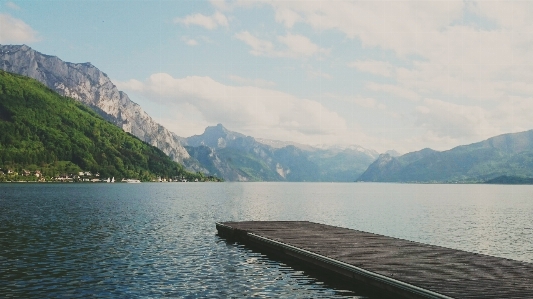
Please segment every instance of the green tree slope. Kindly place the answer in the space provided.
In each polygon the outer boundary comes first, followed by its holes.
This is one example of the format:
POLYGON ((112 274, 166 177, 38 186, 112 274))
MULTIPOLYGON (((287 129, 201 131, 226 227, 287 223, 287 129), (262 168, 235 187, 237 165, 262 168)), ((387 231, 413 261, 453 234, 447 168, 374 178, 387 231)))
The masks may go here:
POLYGON ((44 167, 60 161, 70 161, 81 169, 100 173, 102 177, 152 179, 158 176, 165 177, 183 176, 189 180, 193 179, 206 180, 201 174, 195 174, 185 171, 182 166, 168 158, 163 152, 104 120, 88 108, 67 97, 62 97, 35 80, 29 78, 0 71, 0 167, 6 168, 15 165, 40 165, 44 167))

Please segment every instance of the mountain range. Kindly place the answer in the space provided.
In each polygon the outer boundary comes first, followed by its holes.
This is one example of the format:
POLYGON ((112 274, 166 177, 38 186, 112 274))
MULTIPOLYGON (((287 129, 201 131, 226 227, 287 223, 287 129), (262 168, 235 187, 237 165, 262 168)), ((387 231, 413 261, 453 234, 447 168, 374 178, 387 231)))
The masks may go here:
POLYGON ((519 181, 523 178, 533 178, 533 129, 525 132, 505 134, 490 138, 486 140, 468 145, 459 146, 446 151, 436 151, 428 148, 396 157, 386 154, 380 155, 359 178, 358 181, 377 182, 444 182, 448 183, 457 182, 502 182, 514 180, 519 181))
POLYGON ((319 149, 311 146, 261 140, 261 142, 252 137, 228 130, 220 123, 216 126, 206 128, 203 134, 185 138, 184 142, 189 153, 212 173, 229 180, 245 181, 251 180, 286 181, 341 181, 348 182, 353 181, 379 156, 377 152, 360 147, 319 149), (279 146, 272 146, 273 142, 279 146))
POLYGON ((347 147, 333 147, 302 145, 297 143, 256 138, 228 130, 221 124, 206 128, 203 134, 187 137, 180 137, 156 122, 137 104, 130 100, 127 94, 117 89, 108 76, 90 63, 67 63, 56 57, 40 53, 25 45, 0 45, 0 69, 35 79, 62 95, 75 99, 91 109, 109 122, 149 144, 157 147, 173 160, 182 164, 189 170, 220 177, 228 181, 343 181, 400 182, 506 182, 511 181, 522 182, 524 178, 533 178, 533 131, 497 136, 475 144, 460 146, 444 152, 426 149, 402 155, 394 151, 388 151, 383 154, 355 145, 347 147))
POLYGON ((365 149, 361 147, 321 149, 295 143, 270 140, 260 140, 238 133, 229 131, 222 126, 208 127, 202 135, 185 138, 178 136, 156 122, 137 104, 130 100, 127 94, 117 89, 108 76, 90 63, 75 63, 65 62, 57 57, 43 54, 25 45, 0 45, 0 69, 35 79, 62 95, 72 98, 86 105, 105 119, 142 140, 160 149, 175 161, 183 164, 187 169, 221 177, 229 181, 354 181, 379 154, 375 151, 365 149))

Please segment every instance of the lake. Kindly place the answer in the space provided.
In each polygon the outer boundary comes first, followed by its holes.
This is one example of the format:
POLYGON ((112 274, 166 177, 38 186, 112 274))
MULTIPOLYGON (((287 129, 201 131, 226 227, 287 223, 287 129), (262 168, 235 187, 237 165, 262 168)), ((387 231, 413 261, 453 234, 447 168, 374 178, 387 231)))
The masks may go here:
POLYGON ((319 280, 305 271, 268 258, 241 245, 227 242, 216 235, 215 222, 253 220, 306 220, 355 229, 415 241, 533 263, 533 186, 348 183, 154 183, 132 184, 48 184, 11 183, 0 185, 0 293, 7 297, 41 298, 46 297, 102 297, 125 298, 139 297, 210 298, 246 297, 269 298, 377 298, 357 290, 346 290, 319 280))

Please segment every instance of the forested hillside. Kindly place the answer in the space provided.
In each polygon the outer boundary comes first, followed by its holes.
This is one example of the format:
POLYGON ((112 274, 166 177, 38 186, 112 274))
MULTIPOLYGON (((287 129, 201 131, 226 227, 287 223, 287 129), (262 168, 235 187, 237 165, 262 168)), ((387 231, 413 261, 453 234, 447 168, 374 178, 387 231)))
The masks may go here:
POLYGON ((202 174, 195 174, 185 171, 181 165, 173 161, 160 150, 142 141, 130 134, 104 120, 89 108, 69 98, 61 96, 35 80, 22 76, 0 71, 0 167, 4 170, 15 168, 39 168, 44 172, 65 171, 59 167, 69 161, 70 169, 98 173, 103 177, 128 178, 137 178, 143 180, 151 180, 159 176, 168 178, 183 177, 193 179, 205 180, 202 174))

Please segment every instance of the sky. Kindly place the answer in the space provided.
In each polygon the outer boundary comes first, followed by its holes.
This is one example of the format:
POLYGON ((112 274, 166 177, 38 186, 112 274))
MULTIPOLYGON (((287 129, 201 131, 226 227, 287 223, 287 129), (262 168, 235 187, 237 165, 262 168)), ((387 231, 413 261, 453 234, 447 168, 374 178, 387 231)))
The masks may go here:
POLYGON ((533 129, 533 1, 313 1, 129 1, 80 0, 76 1, 0 1, 0 44, 25 44, 42 53, 56 56, 67 62, 90 62, 108 75, 115 84, 157 121, 180 136, 186 137, 202 133, 206 127, 222 123, 226 128, 255 137, 315 145, 358 145, 381 152, 392 149, 403 153, 428 148, 443 150, 483 140, 496 135, 533 129))

